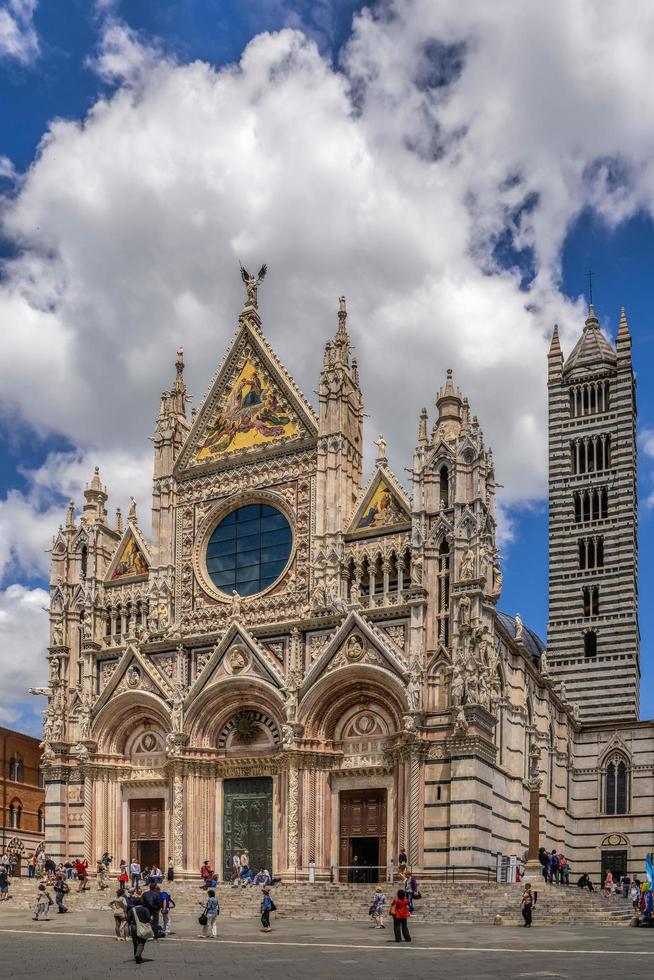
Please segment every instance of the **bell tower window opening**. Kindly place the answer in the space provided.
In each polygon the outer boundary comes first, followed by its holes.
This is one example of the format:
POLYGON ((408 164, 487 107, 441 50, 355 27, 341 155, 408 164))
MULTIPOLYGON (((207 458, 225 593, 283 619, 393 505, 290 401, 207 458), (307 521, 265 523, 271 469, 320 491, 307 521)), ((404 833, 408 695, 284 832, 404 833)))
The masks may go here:
POLYGON ((584 635, 584 654, 586 658, 594 658, 597 654, 597 634, 592 630, 588 630, 584 635))
POLYGON ((583 595, 583 613, 585 617, 595 616, 599 614, 599 590, 597 586, 587 586, 582 589, 583 595))
POLYGON ((447 508, 449 505, 449 474, 447 466, 444 464, 440 467, 439 474, 440 508, 447 508))
POLYGON ((448 542, 444 540, 441 544, 439 549, 437 578, 438 578, 437 613, 438 643, 447 648, 449 643, 449 616, 450 594, 450 552, 448 542))

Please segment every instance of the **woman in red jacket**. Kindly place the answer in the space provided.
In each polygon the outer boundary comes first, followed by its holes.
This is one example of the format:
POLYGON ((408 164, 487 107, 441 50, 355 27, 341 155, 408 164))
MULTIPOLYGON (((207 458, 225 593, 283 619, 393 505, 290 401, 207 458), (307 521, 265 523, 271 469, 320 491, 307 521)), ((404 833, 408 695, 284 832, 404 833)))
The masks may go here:
POLYGON ((403 937, 406 942, 411 942, 411 937, 408 929, 409 905, 405 891, 401 889, 397 891, 397 897, 392 901, 389 912, 393 920, 395 941, 399 943, 403 937))

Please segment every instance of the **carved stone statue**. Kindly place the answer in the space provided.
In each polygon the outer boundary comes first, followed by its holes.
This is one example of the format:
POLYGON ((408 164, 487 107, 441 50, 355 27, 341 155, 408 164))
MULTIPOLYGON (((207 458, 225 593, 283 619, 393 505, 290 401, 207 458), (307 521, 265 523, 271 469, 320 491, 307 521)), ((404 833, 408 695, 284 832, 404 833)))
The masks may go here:
POLYGON ((233 593, 230 602, 230 618, 234 619, 240 616, 241 610, 241 598, 237 591, 233 589, 233 593))
POLYGON ((173 732, 183 732, 183 713, 184 691, 181 685, 176 685, 173 690, 173 705, 171 715, 171 721, 173 732))
POLYGON ((129 687, 134 688, 139 686, 141 679, 141 673, 139 668, 132 664, 128 669, 126 673, 126 680, 129 687))
POLYGON ((416 722, 414 717, 410 714, 406 714, 403 718, 403 725, 405 733, 410 734, 414 734, 416 729, 416 722))
POLYGON ((460 579, 463 581, 467 581, 474 578, 474 567, 475 561, 472 549, 468 548, 461 559, 460 570, 460 579))
POLYGON ((130 504, 128 512, 128 522, 136 523, 137 519, 136 499, 132 496, 130 498, 130 504))
POLYGON ((81 702, 79 710, 79 727, 80 737, 82 740, 90 738, 91 719, 92 711, 92 705, 91 700, 88 694, 84 693, 81 698, 81 702))
POLYGON ((529 752, 529 778, 532 780, 537 780, 540 776, 540 750, 535 741, 532 741, 529 752))
POLYGON ((78 742, 74 747, 72 751, 74 755, 78 757, 81 762, 87 761, 89 757, 89 748, 82 742, 78 742))
POLYGON ((523 623, 520 614, 516 612, 515 619, 515 641, 522 641, 523 631, 523 623))
POLYGON ((54 621, 51 626, 51 646, 61 646, 63 643, 63 626, 61 621, 54 621))
POLYGON ((463 594, 459 599, 458 618, 459 624, 463 626, 470 626, 470 612, 471 602, 469 597, 467 594, 463 594))
POLYGON ((295 677, 291 675, 288 680, 282 691, 284 699, 284 710, 286 721, 292 723, 296 722, 299 704, 299 687, 295 677))
POLYGON ((465 684, 461 667, 457 662, 451 669, 452 675, 450 689, 450 697, 452 705, 457 706, 462 705, 465 691, 465 684))
POLYGON ((419 671, 415 670, 409 674, 409 680, 407 684, 406 693, 409 710, 413 712, 418 711, 420 707, 422 688, 419 671))
POLYGON ((566 688, 565 681, 561 681, 559 692, 559 695, 562 702, 567 702, 567 692, 566 688))
POLYGON ((257 287, 265 278, 267 271, 267 267, 264 263, 256 276, 251 276, 247 270, 241 264, 240 271, 242 280, 246 287, 247 299, 247 305, 256 309, 258 306, 257 287))
POLYGON ((463 707, 460 707, 456 717, 454 728, 454 737, 461 737, 466 735, 468 730, 468 722, 463 707))
POLYGON ((163 604, 158 608, 157 619, 157 625, 156 627, 158 632, 162 632, 166 631, 170 624, 170 620, 167 606, 163 604))
POLYGON ((286 723, 281 726, 281 733, 282 743, 284 747, 289 747, 293 745, 295 741, 295 734, 293 726, 290 723, 286 723))
POLYGON ((492 594, 494 597, 498 597, 501 593, 503 584, 503 576, 498 563, 493 565, 492 594))
POLYGON ((540 671, 543 676, 548 676, 549 672, 548 667, 548 661, 546 651, 541 654, 540 663, 540 671))
POLYGON ((178 733, 170 732, 166 735, 165 744, 165 753, 168 758, 179 757, 180 753, 180 746, 178 742, 178 733))
POLYGON ((411 562, 411 570, 410 574, 412 583, 418 585, 422 585, 423 575, 423 560, 421 555, 413 555, 411 562))
POLYGON ((50 698, 51 692, 50 688, 42 687, 33 687, 28 689, 28 693, 35 695, 42 695, 50 698))
POLYGON ((378 438, 374 443, 377 448, 377 461, 386 460, 386 441, 381 433, 378 438))

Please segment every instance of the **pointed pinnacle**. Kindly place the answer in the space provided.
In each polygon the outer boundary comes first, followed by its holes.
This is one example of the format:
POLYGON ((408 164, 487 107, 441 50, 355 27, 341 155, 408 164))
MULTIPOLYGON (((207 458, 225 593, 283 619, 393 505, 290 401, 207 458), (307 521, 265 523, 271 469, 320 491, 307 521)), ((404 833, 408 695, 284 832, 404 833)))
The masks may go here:
POLYGON ((561 355, 561 349, 559 339, 558 325, 555 323, 553 330, 549 352, 549 356, 557 356, 561 355))

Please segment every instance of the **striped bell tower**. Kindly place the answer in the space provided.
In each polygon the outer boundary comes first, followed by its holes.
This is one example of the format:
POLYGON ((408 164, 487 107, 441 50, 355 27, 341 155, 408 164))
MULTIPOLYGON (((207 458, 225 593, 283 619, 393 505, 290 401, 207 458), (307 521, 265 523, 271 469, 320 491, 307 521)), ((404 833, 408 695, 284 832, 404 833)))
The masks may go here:
POLYGON ((638 718, 640 677, 637 575, 637 537, 636 404, 630 332, 622 309, 615 347, 604 336, 591 303, 582 335, 568 358, 564 360, 555 326, 548 357, 549 473, 549 586, 548 657, 553 678, 563 685, 567 699, 578 704, 582 720, 591 721, 638 718))

